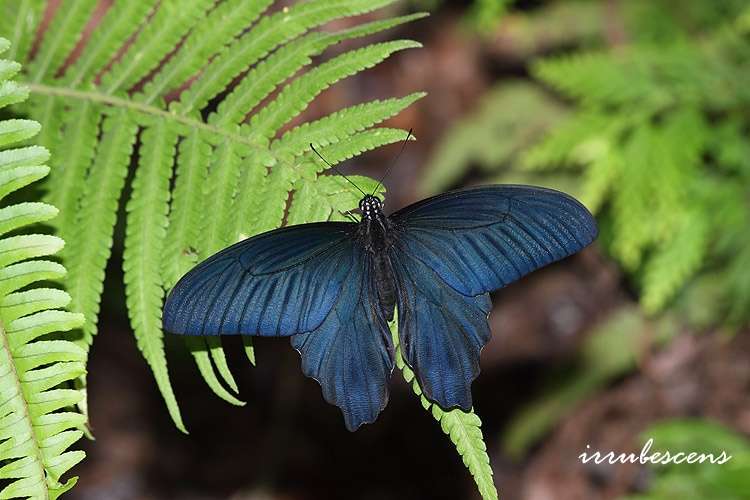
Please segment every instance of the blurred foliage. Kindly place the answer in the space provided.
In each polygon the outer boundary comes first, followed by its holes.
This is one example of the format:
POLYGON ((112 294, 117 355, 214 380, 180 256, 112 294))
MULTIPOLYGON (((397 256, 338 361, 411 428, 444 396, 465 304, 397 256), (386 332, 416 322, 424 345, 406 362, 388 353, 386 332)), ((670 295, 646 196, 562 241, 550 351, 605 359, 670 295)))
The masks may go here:
POLYGON ((511 421, 504 435, 503 449, 512 457, 520 457, 541 437, 547 432, 578 403, 605 387, 608 382, 633 370, 644 347, 652 343, 664 343, 673 337, 678 331, 675 319, 665 315, 656 321, 647 319, 637 307, 622 308, 589 334, 572 366, 568 366, 549 377, 547 389, 542 396, 527 407, 511 421))
POLYGON ((599 43, 607 36, 606 3, 586 0, 552 2, 532 11, 510 12, 502 18, 502 21, 493 35, 490 49, 493 54, 510 61, 525 61, 530 57, 564 47, 581 46, 599 43))
POLYGON ((564 107, 551 96, 537 86, 521 80, 509 80, 497 85, 482 97, 476 111, 454 125, 450 132, 436 148, 432 160, 421 181, 421 189, 426 195, 441 192, 460 181, 472 167, 476 167, 481 175, 491 177, 517 162, 521 153, 542 138, 543 134, 561 122, 565 114, 564 107))
MULTIPOLYGON (((531 81, 501 83, 478 104, 477 111, 449 131, 428 169, 422 189, 428 192, 440 191, 473 173, 486 182, 529 182, 563 189, 577 195, 597 215, 601 225, 600 245, 621 263, 639 289, 641 303, 647 313, 662 311, 690 284, 701 282, 700 294, 682 294, 694 299, 687 308, 700 307, 700 323, 739 326, 747 322, 750 312, 750 236, 746 229, 750 222, 750 144, 747 140, 750 124, 750 11, 745 2, 729 0, 717 2, 632 1, 616 3, 623 12, 608 18, 608 33, 602 33, 601 47, 590 47, 592 31, 583 31, 577 41, 585 48, 535 60, 529 70, 539 82, 560 94, 570 107, 569 112, 531 81), (704 275, 719 276, 719 281, 702 280, 704 275), (530 147, 546 131, 544 139, 530 147)), ((594 15, 601 3, 567 2, 568 8, 594 15)), ((544 12, 560 11, 560 2, 527 16, 531 26, 542 22, 544 12)), ((558 37, 564 49, 575 37, 558 37)))
MULTIPOLYGON (((521 457, 579 403, 595 395, 614 380, 636 369, 639 356, 647 345, 667 343, 686 322, 694 328, 740 327, 750 320, 750 103, 750 8, 744 0, 700 1, 635 0, 624 2, 563 1, 545 3, 538 9, 509 12, 498 30, 489 52, 502 63, 528 63, 530 78, 501 80, 476 103, 475 110, 448 130, 427 167, 419 189, 427 195, 467 183, 527 183, 560 189, 579 197, 597 216, 601 231, 598 246, 620 263, 639 295, 641 307, 619 309, 588 335, 573 362, 553 371, 540 395, 514 417, 503 435, 503 450, 512 457, 521 457)), ((747 459, 738 451, 734 461, 719 467, 657 466, 649 494, 638 499, 699 498, 747 498, 747 459)), ((708 423, 673 421, 646 431, 660 449, 739 450, 746 442, 708 423)))
MULTIPOLYGON (((513 0, 473 0, 464 19, 468 27, 479 34, 488 35, 492 33, 505 13, 507 9, 513 2, 513 0)), ((445 0, 412 0, 412 2, 418 9, 432 11, 436 10, 443 4, 449 3, 445 0)))
POLYGON ((750 34, 733 18, 721 22, 711 18, 700 24, 698 9, 688 9, 672 16, 656 2, 640 5, 640 22, 632 22, 633 43, 606 50, 581 52, 543 60, 532 65, 535 76, 576 103, 576 112, 524 157, 524 168, 557 170, 570 167, 583 176, 582 200, 598 214, 610 238, 604 242, 608 251, 633 275, 641 290, 641 302, 647 313, 660 311, 700 269, 725 275, 724 293, 707 302, 726 314, 729 324, 746 322, 750 304, 748 256, 748 182, 750 175, 747 135, 750 117, 747 108, 750 98, 750 34), (682 32, 663 38, 663 31, 678 30, 677 18, 684 23, 682 32), (708 29, 699 36, 687 37, 695 27, 708 29), (665 25, 662 32, 651 25, 658 20, 665 25), (636 28, 646 26, 642 33, 636 28))
POLYGON ((627 497, 628 500, 669 500, 677 498, 685 500, 701 500, 711 498, 726 500, 745 500, 750 494, 750 440, 718 424, 707 421, 695 420, 670 420, 654 425, 642 433, 642 442, 653 439, 652 452, 668 451, 673 454, 681 451, 687 453, 693 452, 711 454, 718 459, 723 451, 733 457, 724 464, 712 464, 708 462, 692 464, 687 463, 651 466, 654 474, 648 494, 627 497))

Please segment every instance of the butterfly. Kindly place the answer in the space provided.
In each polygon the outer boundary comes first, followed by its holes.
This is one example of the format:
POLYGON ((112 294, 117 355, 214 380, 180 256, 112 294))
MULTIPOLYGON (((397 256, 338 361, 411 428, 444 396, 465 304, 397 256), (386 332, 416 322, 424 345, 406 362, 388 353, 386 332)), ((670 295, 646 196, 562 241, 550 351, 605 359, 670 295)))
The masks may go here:
POLYGON ((458 408, 468 412, 472 408, 471 383, 479 374, 480 351, 490 338, 488 321, 491 305, 489 294, 548 264, 564 258, 589 245, 598 236, 595 220, 585 207, 569 195, 549 189, 519 185, 490 185, 439 194, 385 216, 382 199, 367 193, 358 204, 362 219, 355 222, 320 222, 283 227, 236 243, 198 264, 175 285, 165 302, 162 327, 170 333, 188 335, 249 335, 267 337, 291 337, 292 346, 301 353, 303 374, 318 380, 325 399, 340 408, 349 431, 374 421, 387 404, 389 379, 394 365, 394 347, 388 324, 397 309, 399 341, 405 361, 412 368, 426 397, 444 409, 458 408))

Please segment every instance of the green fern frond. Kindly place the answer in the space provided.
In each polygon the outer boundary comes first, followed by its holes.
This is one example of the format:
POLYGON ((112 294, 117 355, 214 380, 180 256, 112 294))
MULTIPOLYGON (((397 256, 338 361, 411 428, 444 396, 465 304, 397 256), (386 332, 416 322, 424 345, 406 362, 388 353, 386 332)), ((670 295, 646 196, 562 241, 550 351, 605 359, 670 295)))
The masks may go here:
POLYGON ((78 107, 68 112, 62 125, 66 140, 66 147, 61 149, 61 154, 56 161, 57 165, 50 175, 50 180, 58 189, 50 191, 44 200, 56 206, 61 210, 63 215, 55 221, 59 234, 65 239, 72 239, 76 226, 76 216, 78 212, 79 194, 76 187, 81 185, 87 174, 95 155, 100 123, 103 117, 101 108, 89 102, 84 102, 78 107))
POLYGON ((182 275, 197 263, 198 255, 197 245, 200 239, 200 226, 194 222, 200 220, 203 215, 202 204, 195 202, 203 197, 202 190, 206 180, 212 152, 211 145, 194 129, 189 135, 180 142, 177 159, 175 186, 173 190, 170 217, 165 246, 165 253, 173 258, 163 260, 162 272, 165 288, 170 289, 182 275))
MULTIPOLYGON (((408 132, 401 129, 382 127, 367 130, 353 134, 346 141, 333 143, 318 150, 322 156, 330 163, 334 165, 359 155, 365 152, 370 151, 382 146, 404 141, 406 139, 408 132)), ((308 159, 314 163, 318 172, 328 168, 314 155, 308 153, 308 159)), ((409 139, 411 141, 416 140, 415 136, 412 135, 409 139)))
POLYGON ((421 17, 419 14, 380 21, 375 21, 342 31, 329 34, 314 32, 282 47, 252 69, 241 82, 227 96, 221 103, 216 111, 209 118, 209 122, 221 125, 241 122, 249 112, 287 78, 312 62, 311 57, 318 55, 331 46, 345 40, 369 35, 421 17))
POLYGON ((277 150, 283 150, 295 155, 308 151, 310 143, 322 147, 334 142, 340 142, 346 140, 352 135, 367 129, 399 113, 411 104, 425 96, 425 93, 419 92, 400 98, 373 101, 349 107, 312 122, 305 123, 286 132, 276 144, 277 150))
POLYGON ((45 10, 46 0, 19 0, 14 2, 4 2, 0 9, 0 33, 9 38, 10 46, 6 54, 8 60, 16 61, 25 60, 30 50, 34 39, 35 29, 38 25, 45 10))
POLYGON ((126 288, 128 311, 139 348, 150 365, 173 420, 180 430, 186 432, 167 373, 161 326, 161 309, 164 292, 160 279, 160 266, 168 221, 170 169, 164 168, 171 165, 178 139, 177 133, 163 120, 159 120, 151 127, 147 128, 141 137, 140 161, 133 184, 133 193, 127 205, 128 214, 124 255, 124 277, 126 288))
POLYGON ((232 390, 237 394, 238 388, 227 366, 220 339, 216 337, 187 337, 186 342, 200 372, 209 387, 217 396, 231 404, 238 406, 244 406, 245 402, 240 400, 224 388, 219 379, 212 363, 212 359, 214 360, 220 373, 221 378, 226 381, 232 390))
POLYGON ((420 184, 420 191, 427 196, 452 188, 473 168, 478 168, 484 174, 496 173, 513 168, 524 149, 548 130, 556 125, 564 116, 565 110, 558 102, 536 85, 520 80, 503 82, 485 94, 474 111, 450 128, 431 158, 420 184))
POLYGON ((422 47, 418 42, 406 40, 387 42, 372 45, 342 54, 313 69, 295 80, 281 91, 277 98, 252 117, 250 124, 255 133, 269 138, 275 135, 281 127, 300 113, 321 92, 339 80, 363 70, 374 66, 396 52, 404 49, 422 47))
POLYGON ((157 4, 157 0, 142 0, 133 2, 114 2, 107 11, 104 17, 93 32, 84 52, 66 72, 63 81, 67 85, 75 87, 85 82, 93 82, 95 76, 100 73, 116 54, 123 39, 127 39, 137 31, 157 4))
POLYGON ((747 43, 730 27, 708 34, 699 42, 675 41, 657 46, 638 43, 608 51, 578 53, 542 60, 533 66, 535 77, 579 103, 575 115, 524 155, 524 168, 548 171, 568 167, 571 176, 582 170, 584 202, 592 209, 605 213, 603 233, 612 235, 606 241, 610 252, 631 272, 636 274, 642 286, 642 304, 649 313, 664 309, 716 250, 707 244, 722 235, 741 231, 742 221, 727 214, 747 211, 736 203, 728 210, 726 200, 743 199, 747 195, 725 187, 746 183, 744 164, 746 119, 736 110, 749 100, 746 92, 736 86, 747 66, 747 43), (721 225, 705 226, 708 219, 722 220, 721 225))
POLYGON ((239 75, 279 46, 312 29, 338 18, 359 15, 380 8, 393 2, 394 0, 312 0, 286 8, 270 16, 265 16, 247 33, 235 41, 228 50, 211 61, 205 68, 201 76, 181 97, 178 109, 183 113, 188 114, 205 107, 207 103, 221 92, 239 75))
MULTIPOLYGON (((57 166, 47 185, 65 186, 63 190, 49 189, 48 200, 60 203, 66 212, 54 227, 69 242, 62 255, 69 272, 66 282, 73 299, 70 307, 88 318, 83 329, 68 336, 87 351, 96 332, 105 269, 111 250, 118 208, 132 162, 135 176, 126 212, 125 275, 128 310, 138 344, 155 375, 173 418, 184 429, 168 377, 160 320, 163 295, 196 261, 237 240, 282 225, 288 200, 307 183, 315 183, 323 168, 309 156, 309 141, 322 146, 335 162, 403 138, 404 131, 372 128, 414 102, 421 94, 351 106, 314 122, 301 124, 279 139, 283 127, 301 114, 315 97, 331 85, 380 62, 397 51, 419 46, 416 42, 401 41, 367 44, 316 65, 313 59, 338 42, 368 36, 424 16, 420 14, 355 23, 339 32, 321 29, 331 21, 364 14, 391 4, 393 0, 310 0, 268 13, 271 1, 229 0, 170 0, 159 2, 114 2, 91 37, 79 44, 81 28, 89 21, 93 0, 65 0, 54 16, 31 63, 32 100, 22 111, 56 125, 45 129, 38 140, 52 151, 57 166)), ((236 386, 218 341, 190 346, 202 375, 218 395, 236 404, 236 386)), ((327 197, 333 218, 351 195, 324 187, 307 191, 327 197)), ((317 214, 302 215, 299 209, 309 198, 301 192, 294 220, 310 222, 317 214)), ((19 27, 23 39, 39 25, 19 27)), ((245 348, 251 362, 255 357, 249 340, 245 348)))
MULTIPOLYGON (((1 498, 55 499, 73 487, 77 478, 62 479, 63 475, 84 458, 84 452, 67 450, 83 435, 85 416, 71 411, 62 411, 81 402, 82 393, 64 387, 85 373, 86 351, 73 343, 55 338, 55 334, 80 327, 84 316, 64 311, 71 299, 64 291, 34 286, 39 281, 60 279, 66 273, 62 265, 37 258, 55 254, 63 247, 63 240, 53 236, 40 234, 16 234, 19 228, 53 218, 58 213, 54 207, 40 203, 22 203, 0 208, 0 270, 0 427, 0 473, 4 486, 0 493, 1 498)), ((0 198, 46 175, 50 169, 42 164, 50 157, 43 149, 34 146, 16 147, 18 142, 32 137, 39 132, 39 124, 29 120, 4 120, 0 125, 0 198)), ((17 63, 0 58, 0 102, 16 102, 27 93, 23 87, 9 81, 21 68, 17 63)), ((9 41, 0 38, 0 54, 8 49, 9 41)))
POLYGON ((55 75, 61 67, 70 52, 79 40, 83 32, 83 28, 91 15, 97 3, 97 0, 63 0, 58 7, 57 14, 45 32, 40 48, 34 60, 29 66, 31 81, 38 82, 46 75, 55 75))
POLYGON ((248 156, 248 150, 241 145, 229 142, 224 142, 218 146, 214 152, 214 157, 209 169, 209 174, 203 186, 203 197, 206 201, 206 209, 211 203, 215 212, 208 216, 208 211, 204 211, 201 215, 202 224, 201 237, 196 243, 198 254, 201 260, 236 241, 236 235, 229 233, 233 227, 231 221, 236 216, 232 211, 235 189, 240 177, 243 158, 248 156), (223 200, 220 204, 216 205, 214 200, 223 200))
POLYGON ((411 386, 413 391, 419 398, 424 409, 430 412, 435 419, 439 422, 444 433, 448 435, 462 459, 464 464, 471 474, 483 500, 498 500, 498 493, 493 480, 493 473, 481 429, 481 421, 472 408, 469 413, 456 409, 445 411, 430 401, 425 397, 413 372, 404 360, 400 348, 397 330, 398 321, 395 317, 390 326, 394 344, 394 354, 396 365, 401 371, 405 381, 411 386))
POLYGON ((195 26, 206 17, 206 12, 213 4, 213 0, 167 0, 160 3, 155 15, 115 65, 102 78, 102 87, 106 93, 111 94, 125 91, 134 85, 151 72, 164 57, 172 51, 177 43, 195 26))
MULTIPOLYGON (((233 38, 241 33, 247 26, 251 25, 270 4, 272 0, 255 1, 249 5, 243 0, 228 0, 219 4, 190 33, 183 43, 182 49, 163 66, 155 77, 144 88, 142 99, 145 103, 150 103, 165 93, 197 73, 205 63, 209 59, 224 48, 233 38)), ((186 8, 180 4, 179 9, 186 8)))
POLYGON ((71 310, 82 313, 87 319, 82 331, 74 339, 83 347, 88 349, 97 330, 97 319, 102 291, 106 265, 110 255, 114 229, 120 197, 124 187, 137 130, 137 126, 126 111, 119 111, 105 117, 101 129, 101 135, 89 175, 84 182, 80 181, 76 185, 81 189, 74 233, 67 241, 65 260, 69 272, 66 281, 67 288, 72 297, 71 310))
POLYGON ((550 131, 542 140, 525 151, 522 157, 522 165, 525 169, 534 170, 546 170, 563 167, 570 167, 578 165, 590 159, 588 153, 585 158, 581 158, 580 150, 589 151, 596 148, 603 148, 620 129, 620 124, 613 123, 612 119, 597 110, 592 111, 584 110, 569 118, 550 131))
POLYGON ((702 263, 708 249, 710 224, 701 211, 693 210, 685 213, 683 222, 677 226, 674 236, 670 242, 657 253, 649 258, 643 267, 643 294, 640 300, 646 311, 652 313, 660 311, 667 303, 698 269, 702 263))

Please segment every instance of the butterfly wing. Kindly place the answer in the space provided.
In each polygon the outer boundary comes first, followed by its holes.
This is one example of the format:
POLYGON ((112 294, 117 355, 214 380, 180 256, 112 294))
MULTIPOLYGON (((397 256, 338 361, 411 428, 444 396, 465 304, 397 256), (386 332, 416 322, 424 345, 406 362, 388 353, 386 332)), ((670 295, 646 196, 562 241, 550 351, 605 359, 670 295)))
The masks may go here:
POLYGON ((443 409, 458 407, 467 410, 471 408, 470 383, 479 375, 479 354, 491 336, 487 319, 491 305, 488 294, 469 296, 461 294, 445 283, 437 273, 402 247, 403 242, 397 242, 394 250, 400 255, 392 260, 394 272, 397 280, 397 299, 400 346, 405 359, 418 378, 421 387, 429 400, 437 402, 443 409))
POLYGON ((365 423, 372 423, 387 404, 388 396, 387 382, 393 368, 393 349, 388 326, 377 303, 370 257, 363 249, 357 246, 354 250, 355 265, 350 267, 342 290, 328 317, 314 332, 292 336, 292 346, 301 353, 303 373, 321 384, 325 400, 341 408, 348 430, 353 431, 365 423))
POLYGON ((486 319, 490 306, 487 292, 500 288, 539 268, 577 252, 593 241, 597 234, 596 222, 586 208, 572 197, 554 190, 525 186, 503 185, 481 187, 447 193, 429 198, 400 210, 392 215, 394 244, 391 259, 397 279, 400 339, 406 361, 414 370, 428 398, 445 408, 459 407, 467 411, 471 406, 470 384, 479 372, 479 354, 490 334, 486 319))
POLYGON ((326 222, 291 226, 272 231, 244 240, 213 255, 188 272, 173 288, 166 301, 163 314, 163 326, 166 331, 177 334, 201 335, 239 334, 265 336, 286 336, 313 331, 321 325, 338 299, 345 280, 355 263, 353 232, 356 225, 343 222, 326 222))

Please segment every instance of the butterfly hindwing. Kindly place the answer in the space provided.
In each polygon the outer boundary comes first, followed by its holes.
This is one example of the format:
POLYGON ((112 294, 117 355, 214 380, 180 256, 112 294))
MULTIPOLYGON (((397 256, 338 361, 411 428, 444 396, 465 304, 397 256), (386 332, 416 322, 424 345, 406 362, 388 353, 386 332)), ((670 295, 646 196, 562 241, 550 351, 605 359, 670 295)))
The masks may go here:
POLYGON ((478 376, 480 351, 490 338, 490 332, 487 320, 491 305, 488 295, 466 296, 453 289, 434 271, 397 243, 393 250, 397 257, 392 259, 395 274, 397 278, 397 299, 400 346, 406 361, 414 371, 425 394, 444 409, 459 407, 467 412, 472 407, 470 384, 478 376))
POLYGON ((290 226, 247 239, 225 249, 202 262, 185 275, 170 292, 164 307, 163 324, 165 330, 175 334, 200 335, 237 334, 267 336, 286 336, 314 330, 319 327, 338 298, 345 280, 354 264, 353 223, 329 222, 290 226))
POLYGON ((363 249, 355 248, 355 265, 351 267, 340 295, 327 318, 314 332, 292 336, 292 346, 301 353, 303 374, 319 381, 326 401, 336 405, 342 410, 347 428, 352 432, 363 424, 373 422, 388 403, 388 380, 393 368, 393 349, 388 326, 377 304, 370 257, 363 249))
POLYGON ((539 268, 577 252, 593 241, 597 233, 595 220, 582 204, 566 194, 543 188, 504 185, 482 187, 447 193, 427 199, 402 209, 391 216, 394 229, 391 261, 397 278, 400 338, 406 362, 413 368, 427 397, 444 408, 459 407, 467 411, 471 406, 470 384, 479 373, 479 355, 490 336, 487 318, 491 306, 487 293, 500 288, 539 268))
POLYGON ((586 208, 572 197, 554 190, 527 186, 502 185, 498 186, 486 186, 447 193, 423 200, 394 213, 391 218, 398 229, 399 236, 409 251, 437 273, 442 279, 463 295, 473 296, 496 290, 539 268, 577 252, 593 241, 597 233, 595 221, 586 208))

